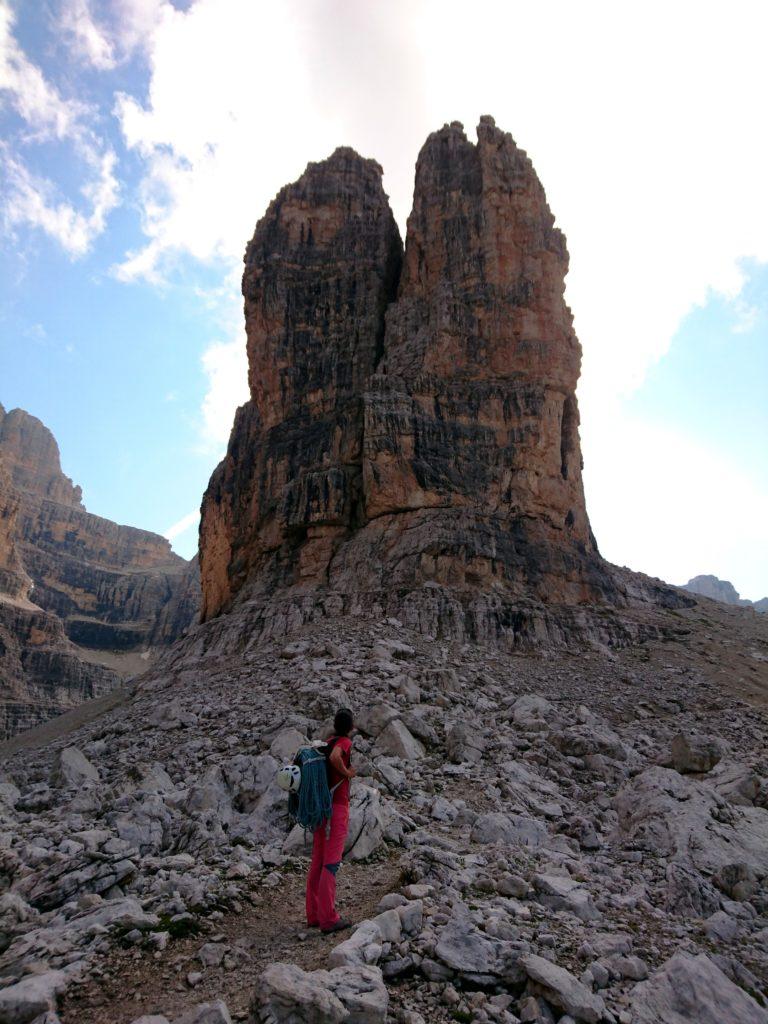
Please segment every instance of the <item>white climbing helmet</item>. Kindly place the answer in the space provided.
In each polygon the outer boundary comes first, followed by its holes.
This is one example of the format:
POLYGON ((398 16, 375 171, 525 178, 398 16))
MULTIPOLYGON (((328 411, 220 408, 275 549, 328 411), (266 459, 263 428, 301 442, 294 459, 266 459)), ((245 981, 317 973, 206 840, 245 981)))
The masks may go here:
POLYGON ((292 764, 288 764, 279 769, 277 776, 278 785, 284 790, 288 792, 298 792, 301 782, 301 772, 299 766, 292 764))

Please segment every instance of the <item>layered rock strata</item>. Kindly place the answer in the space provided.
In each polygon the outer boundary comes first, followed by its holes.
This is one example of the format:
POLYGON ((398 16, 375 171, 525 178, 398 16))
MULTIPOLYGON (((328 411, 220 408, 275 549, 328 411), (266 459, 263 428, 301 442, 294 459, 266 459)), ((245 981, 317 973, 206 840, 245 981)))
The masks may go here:
POLYGON ((399 233, 382 187, 380 166, 348 149, 338 149, 326 162, 310 165, 298 182, 284 188, 272 202, 247 249, 243 276, 251 400, 238 410, 226 458, 214 472, 204 499, 200 549, 204 619, 219 613, 248 582, 257 581, 263 589, 327 582, 328 567, 342 540, 366 522, 363 488, 363 395, 382 353, 385 309, 395 295, 402 248, 399 233))
POLYGON ((381 168, 345 149, 314 165, 272 202, 247 249, 243 276, 251 400, 238 411, 226 458, 214 474, 203 502, 200 550, 204 621, 232 607, 234 600, 248 601, 263 629, 276 629, 322 612, 391 613, 427 631, 514 645, 544 637, 560 640, 579 628, 580 608, 627 602, 624 589, 599 556, 584 506, 576 395, 581 351, 563 295, 568 253, 528 156, 487 117, 481 119, 476 146, 455 122, 430 136, 419 156, 402 268, 398 233, 381 186, 381 168))
POLYGON ((34 725, 62 709, 104 693, 118 683, 118 677, 108 669, 83 662, 66 636, 60 619, 30 601, 33 582, 24 567, 17 545, 17 519, 22 502, 20 494, 13 486, 7 469, 0 457, 0 738, 10 736, 34 725))
POLYGON ((128 659, 151 647, 173 641, 189 627, 197 613, 199 590, 196 560, 190 564, 173 553, 166 539, 148 532, 115 524, 85 511, 80 490, 61 472, 58 447, 52 433, 37 419, 19 408, 8 413, 0 406, 0 642, 0 699, 2 703, 0 734, 9 735, 117 685, 122 671, 136 670, 128 659))

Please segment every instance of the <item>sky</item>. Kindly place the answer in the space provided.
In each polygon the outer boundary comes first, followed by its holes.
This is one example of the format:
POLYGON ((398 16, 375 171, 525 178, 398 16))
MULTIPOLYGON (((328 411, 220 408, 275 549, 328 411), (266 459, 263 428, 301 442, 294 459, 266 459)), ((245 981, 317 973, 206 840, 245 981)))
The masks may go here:
POLYGON ((0 402, 38 415, 58 437, 65 472, 81 485, 90 512, 165 534, 186 558, 194 554, 200 497, 226 445, 235 407, 248 398, 239 280, 245 243, 278 188, 343 144, 378 160, 402 233, 410 207, 416 154, 429 132, 458 119, 473 137, 480 114, 492 114, 532 158, 572 254, 566 293, 584 353, 579 395, 587 506, 601 551, 610 560, 678 584, 699 573, 714 573, 753 601, 768 594, 768 139, 765 129, 765 50, 768 4, 756 2, 565 2, 372 0, 0 0, 0 402))

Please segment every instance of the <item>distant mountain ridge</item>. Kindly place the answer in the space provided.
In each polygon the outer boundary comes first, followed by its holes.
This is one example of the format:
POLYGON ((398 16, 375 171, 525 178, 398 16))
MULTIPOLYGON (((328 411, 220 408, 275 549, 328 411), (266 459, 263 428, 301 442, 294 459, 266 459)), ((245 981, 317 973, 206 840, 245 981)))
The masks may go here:
POLYGON ((699 575, 689 580, 686 584, 682 585, 681 589, 732 605, 754 608, 758 613, 768 613, 768 597, 763 598, 756 602, 741 598, 732 583, 728 581, 724 581, 713 575, 699 575))

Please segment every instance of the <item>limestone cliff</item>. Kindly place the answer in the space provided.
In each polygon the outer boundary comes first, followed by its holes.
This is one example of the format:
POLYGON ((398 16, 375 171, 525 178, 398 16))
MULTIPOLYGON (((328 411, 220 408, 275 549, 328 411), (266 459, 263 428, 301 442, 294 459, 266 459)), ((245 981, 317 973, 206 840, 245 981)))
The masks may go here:
POLYGON ((427 585, 451 614, 466 617, 473 636, 498 629, 513 607, 530 600, 571 605, 617 598, 616 586, 598 556, 585 509, 575 392, 582 355, 563 296, 568 260, 565 239, 555 226, 543 189, 525 153, 488 118, 481 119, 477 146, 468 141, 460 125, 450 125, 429 137, 417 162, 413 209, 408 222, 404 267, 397 300, 387 311, 384 356, 367 389, 364 455, 366 525, 343 552, 335 577, 372 592, 396 588, 415 595, 427 585))
POLYGON ((768 597, 755 602, 740 597, 738 592, 730 581, 724 581, 713 575, 699 575, 692 578, 680 588, 695 594, 719 601, 727 604, 753 608, 760 613, 768 612, 768 597))
MULTIPOLYGON (((81 491, 61 471, 58 446, 51 432, 37 418, 18 408, 0 417, 0 452, 19 498, 16 544, 23 566, 34 582, 33 600, 41 607, 59 616, 70 638, 82 646, 115 651, 141 648, 151 641, 161 610, 174 598, 189 564, 173 552, 167 539, 154 533, 118 524, 87 512, 81 501, 81 491)), ((192 622, 192 613, 165 639, 172 640, 192 622)))
POLYGON ((121 673, 134 671, 142 663, 134 661, 143 650, 173 641, 189 627, 198 612, 199 590, 196 562, 188 563, 174 554, 165 538, 145 531, 118 525, 85 511, 80 490, 61 471, 58 446, 52 434, 40 421, 19 408, 7 413, 0 407, 0 734, 10 734, 117 685, 121 673))
POLYGON ((12 485, 11 478, 1 457, 0 459, 0 593, 14 599, 27 598, 32 587, 32 581, 24 569, 17 547, 17 523, 20 501, 18 493, 12 485))
POLYGON ((22 501, 0 456, 0 739, 32 726, 71 705, 102 694, 119 682, 115 673, 99 665, 87 664, 78 657, 76 649, 67 638, 59 618, 34 604, 30 599, 33 584, 22 563, 17 544, 17 519, 22 501))
POLYGON ((244 289, 251 401, 238 410, 227 455, 212 477, 203 502, 200 553, 204 619, 218 613, 248 581, 259 580, 268 588, 322 580, 341 540, 364 522, 362 483, 363 393, 382 351, 385 308, 394 296, 400 264, 401 239, 381 184, 382 168, 348 149, 339 149, 324 163, 310 164, 302 178, 279 193, 260 222, 245 255, 244 289))
POLYGON ((203 502, 200 544, 204 621, 247 602, 251 631, 276 630, 322 613, 392 614, 425 631, 513 646, 546 638, 558 642, 581 629, 584 608, 626 605, 628 589, 600 557, 587 519, 582 483, 576 388, 582 354, 563 295, 568 253, 530 160, 488 117, 481 119, 475 145, 454 122, 429 137, 419 156, 404 255, 376 165, 345 148, 308 170, 271 203, 246 251, 243 281, 251 400, 237 412, 226 458, 214 473, 203 502))

